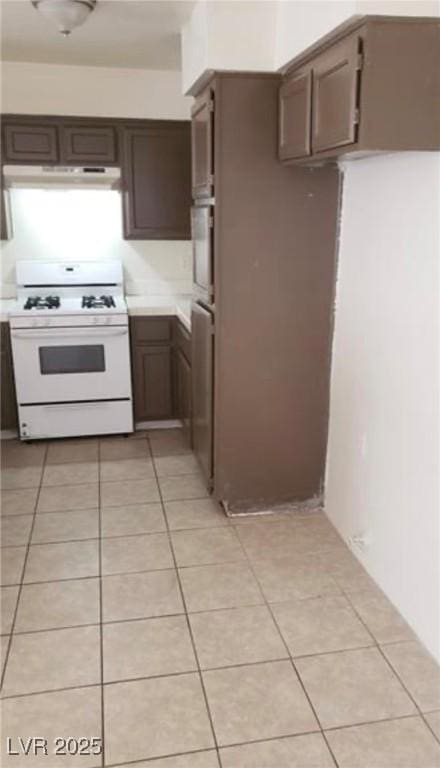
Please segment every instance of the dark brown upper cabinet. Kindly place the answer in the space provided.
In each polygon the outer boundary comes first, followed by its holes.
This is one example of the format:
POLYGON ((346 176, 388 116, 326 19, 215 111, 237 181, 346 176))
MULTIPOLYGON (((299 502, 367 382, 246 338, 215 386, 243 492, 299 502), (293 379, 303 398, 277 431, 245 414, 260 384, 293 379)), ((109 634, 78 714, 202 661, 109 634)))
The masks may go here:
POLYGON ((282 162, 314 163, 341 158, 353 158, 375 153, 411 150, 438 150, 440 145, 440 69, 437 65, 440 40, 440 24, 435 18, 367 16, 355 18, 337 28, 283 68, 284 77, 279 94, 279 156, 282 162))
POLYGON ((194 198, 212 196, 214 188, 214 173, 213 132, 214 122, 213 118, 214 106, 213 91, 209 88, 198 97, 192 109, 191 147, 192 151, 192 190, 194 198))
POLYGON ((190 239, 191 172, 190 163, 190 127, 188 122, 173 122, 169 121, 144 127, 126 127, 123 131, 123 160, 124 234, 126 239, 190 239))
POLYGON ((8 123, 3 126, 3 139, 4 153, 3 162, 44 164, 45 163, 52 164, 59 161, 59 151, 57 127, 43 122, 39 123, 8 123))
MULTIPOLYGON (((124 234, 125 239, 191 239, 190 215, 191 201, 191 141, 189 121, 124 120, 116 118, 95 118, 60 116, 4 115, 2 123, 2 162, 14 164, 92 166, 121 166, 124 234)), ((8 238, 5 210, 5 196, 1 196, 1 239, 8 238)))
POLYGON ((118 160, 116 131, 113 126, 83 125, 67 124, 60 127, 61 162, 65 164, 86 165, 114 165, 118 160))
POLYGON ((348 37, 332 47, 316 60, 313 67, 312 144, 314 152, 331 149, 355 142, 358 120, 357 103, 359 79, 358 75, 362 62, 360 54, 360 41, 356 35, 348 37))
POLYGON ((12 220, 10 211, 9 190, 5 189, 4 185, 3 174, 0 168, 0 240, 2 241, 9 240, 12 236, 12 220))
POLYGON ((311 149, 311 109, 312 87, 312 71, 308 70, 295 73, 280 88, 279 142, 279 154, 281 159, 286 159, 304 157, 310 155, 311 149))

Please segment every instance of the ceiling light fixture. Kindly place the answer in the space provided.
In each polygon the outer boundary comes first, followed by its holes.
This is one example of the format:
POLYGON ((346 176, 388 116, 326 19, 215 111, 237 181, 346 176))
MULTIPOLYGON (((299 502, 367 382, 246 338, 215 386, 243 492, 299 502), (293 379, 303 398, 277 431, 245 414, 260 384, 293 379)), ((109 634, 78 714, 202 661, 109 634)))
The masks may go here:
POLYGON ((69 35, 73 29, 83 24, 94 9, 96 5, 97 0, 31 0, 33 6, 56 24, 61 34, 65 36, 69 35))

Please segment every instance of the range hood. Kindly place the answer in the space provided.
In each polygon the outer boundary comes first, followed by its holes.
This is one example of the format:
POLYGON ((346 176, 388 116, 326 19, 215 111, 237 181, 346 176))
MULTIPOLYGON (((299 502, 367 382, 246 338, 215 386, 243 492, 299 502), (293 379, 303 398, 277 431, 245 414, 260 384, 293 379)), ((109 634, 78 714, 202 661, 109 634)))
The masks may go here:
POLYGON ((31 188, 40 189, 44 188, 67 189, 118 189, 120 185, 120 168, 88 166, 82 167, 58 166, 4 165, 3 171, 5 186, 9 188, 31 188))

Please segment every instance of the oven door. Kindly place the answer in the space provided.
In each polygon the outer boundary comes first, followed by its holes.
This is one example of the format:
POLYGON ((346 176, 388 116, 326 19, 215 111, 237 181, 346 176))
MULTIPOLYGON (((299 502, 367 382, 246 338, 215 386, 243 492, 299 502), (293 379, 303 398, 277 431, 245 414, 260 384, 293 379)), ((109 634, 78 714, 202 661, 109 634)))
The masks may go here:
POLYGON ((87 327, 75 328, 59 328, 11 329, 14 368, 18 403, 22 405, 27 404, 56 403, 131 398, 131 385, 128 326, 113 326, 106 328, 87 327))
POLYGON ((191 210, 193 253, 193 283, 194 295, 209 304, 213 302, 213 206, 194 206, 191 210))

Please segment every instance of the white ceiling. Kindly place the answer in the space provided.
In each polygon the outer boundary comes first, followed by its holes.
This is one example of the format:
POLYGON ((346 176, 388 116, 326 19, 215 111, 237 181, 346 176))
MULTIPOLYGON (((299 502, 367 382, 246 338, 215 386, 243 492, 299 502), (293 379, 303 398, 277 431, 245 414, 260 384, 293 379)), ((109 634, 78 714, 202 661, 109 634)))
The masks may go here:
POLYGON ((98 0, 96 7, 83 26, 73 31, 69 37, 64 38, 50 21, 34 9, 29 0, 0 0, 2 30, 1 35, 1 56, 2 60, 98 66, 158 69, 180 69, 180 30, 192 11, 195 2, 163 0, 98 0))

